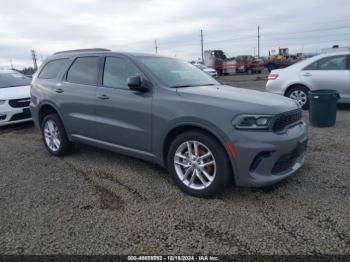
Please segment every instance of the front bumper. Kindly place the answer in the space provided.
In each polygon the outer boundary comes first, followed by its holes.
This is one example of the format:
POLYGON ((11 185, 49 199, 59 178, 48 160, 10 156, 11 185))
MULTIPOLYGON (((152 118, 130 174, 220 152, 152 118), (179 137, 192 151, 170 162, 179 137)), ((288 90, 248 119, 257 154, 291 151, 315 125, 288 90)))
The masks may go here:
POLYGON ((266 132, 244 131, 233 130, 230 134, 229 137, 236 152, 236 158, 233 164, 234 168, 235 182, 237 186, 248 187, 259 187, 271 185, 284 179, 292 175, 303 166, 305 159, 305 152, 307 140, 307 125, 303 122, 288 129, 282 133, 266 132))
POLYGON ((22 107, 14 108, 9 105, 9 104, 7 100, 4 104, 0 105, 0 126, 4 126, 14 124, 30 121, 32 120, 31 114, 29 109, 29 105, 28 107, 22 107))

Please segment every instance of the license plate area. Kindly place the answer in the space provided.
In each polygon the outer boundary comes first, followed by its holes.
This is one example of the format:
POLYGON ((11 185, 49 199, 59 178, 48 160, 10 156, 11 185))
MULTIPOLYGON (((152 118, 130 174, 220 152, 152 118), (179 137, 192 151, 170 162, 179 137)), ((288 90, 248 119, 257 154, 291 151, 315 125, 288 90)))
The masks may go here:
POLYGON ((308 139, 305 139, 305 140, 298 143, 297 147, 294 152, 294 154, 296 157, 305 152, 306 152, 307 149, 308 139))
POLYGON ((304 140, 299 142, 293 151, 279 158, 279 159, 275 164, 272 170, 272 174, 278 174, 283 172, 289 169, 295 169, 292 167, 294 167, 298 158, 303 154, 304 154, 307 149, 307 145, 308 141, 307 139, 304 140))
POLYGON ((26 114, 30 114, 30 109, 28 108, 23 108, 23 113, 26 114))

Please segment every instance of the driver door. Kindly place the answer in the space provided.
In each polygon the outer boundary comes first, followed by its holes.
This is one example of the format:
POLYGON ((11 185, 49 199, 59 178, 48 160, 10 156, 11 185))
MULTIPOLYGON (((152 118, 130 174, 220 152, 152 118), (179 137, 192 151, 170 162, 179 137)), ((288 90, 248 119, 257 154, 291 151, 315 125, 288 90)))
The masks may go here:
POLYGON ((127 58, 119 56, 106 56, 104 62, 103 71, 101 84, 96 88, 96 115, 97 135, 99 140, 130 149, 134 149, 149 152, 151 151, 151 118, 152 90, 144 93, 130 90, 127 84, 127 77, 138 75, 144 76, 133 62, 127 58))

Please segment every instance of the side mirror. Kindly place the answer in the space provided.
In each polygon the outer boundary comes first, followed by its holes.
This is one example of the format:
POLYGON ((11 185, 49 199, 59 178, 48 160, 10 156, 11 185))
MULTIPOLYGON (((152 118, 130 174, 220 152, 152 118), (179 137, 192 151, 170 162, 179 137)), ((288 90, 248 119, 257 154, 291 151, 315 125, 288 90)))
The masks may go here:
POLYGON ((146 92, 147 90, 147 89, 144 85, 141 77, 139 76, 129 76, 127 79, 127 83, 129 87, 130 90, 142 92, 146 92))

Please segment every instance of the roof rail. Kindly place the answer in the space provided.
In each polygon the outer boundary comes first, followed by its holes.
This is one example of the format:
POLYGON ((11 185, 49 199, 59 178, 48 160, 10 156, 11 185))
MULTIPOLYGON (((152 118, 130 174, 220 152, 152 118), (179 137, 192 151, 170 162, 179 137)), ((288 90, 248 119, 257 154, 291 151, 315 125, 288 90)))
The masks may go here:
POLYGON ((89 49, 80 49, 70 50, 55 52, 54 55, 67 53, 82 52, 88 52, 103 51, 111 51, 110 49, 98 48, 93 48, 89 49))

